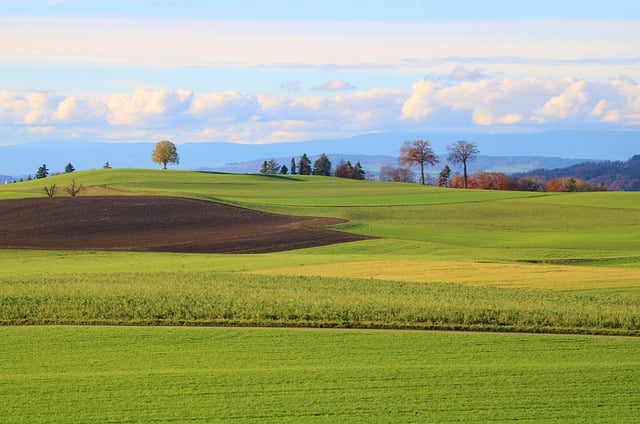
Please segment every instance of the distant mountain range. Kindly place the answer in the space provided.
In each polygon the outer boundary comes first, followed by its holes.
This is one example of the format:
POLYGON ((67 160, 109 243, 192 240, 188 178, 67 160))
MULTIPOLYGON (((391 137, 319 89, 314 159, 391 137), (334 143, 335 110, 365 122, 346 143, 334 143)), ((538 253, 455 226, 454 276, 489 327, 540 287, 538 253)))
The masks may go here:
MULTIPOLYGON (((640 152, 640 132, 563 131, 515 134, 487 134, 432 133, 428 131, 424 134, 406 133, 379 133, 339 139, 267 144, 240 144, 224 142, 176 143, 181 163, 173 169, 198 170, 212 170, 234 172, 259 172, 261 161, 273 158, 288 166, 292 157, 298 159, 304 152, 311 158, 325 152, 336 165, 340 158, 354 162, 360 160, 364 168, 374 173, 384 164, 395 163, 401 143, 406 140, 429 139, 434 151, 442 157, 446 156, 446 146, 460 139, 468 140, 477 144, 482 156, 472 166, 473 171, 487 170, 505 172, 524 172, 537 168, 552 168, 563 167, 586 161, 625 160, 640 152)), ((0 173, 7 179, 25 178, 29 175, 34 175, 40 165, 46 164, 51 173, 62 172, 67 163, 72 163, 76 170, 100 168, 108 161, 113 168, 150 168, 155 167, 150 158, 155 142, 145 143, 109 143, 74 141, 70 142, 46 142, 0 146, 0 173)))

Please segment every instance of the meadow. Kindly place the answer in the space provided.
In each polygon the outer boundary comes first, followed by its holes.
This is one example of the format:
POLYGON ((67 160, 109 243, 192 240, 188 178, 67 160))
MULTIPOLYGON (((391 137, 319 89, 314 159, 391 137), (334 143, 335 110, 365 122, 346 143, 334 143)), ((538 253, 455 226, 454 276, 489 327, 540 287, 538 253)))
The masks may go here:
POLYGON ((376 237, 370 240, 276 253, 242 255, 80 251, 0 251, 0 309, 1 355, 9 359, 0 366, 0 392, 8 401, 2 422, 166 422, 170 421, 309 422, 473 422, 527 420, 539 422, 596 421, 633 422, 638 414, 638 337, 584 337, 588 334, 638 336, 640 330, 640 193, 539 193, 453 190, 406 184, 295 176, 273 176, 114 169, 82 172, 0 187, 0 199, 43 196, 45 184, 69 185, 73 178, 87 187, 80 195, 163 195, 196 198, 289 215, 330 216, 349 220, 333 228, 376 237), (486 333, 375 331, 370 329, 472 330, 486 333), (307 329, 192 328, 196 327, 329 327, 333 330, 307 329), (562 333, 566 335, 492 334, 485 332, 562 333))
POLYGON ((2 398, 0 421, 15 423, 123 423, 146 422, 348 423, 501 422, 636 422, 640 411, 636 396, 640 389, 640 339, 603 337, 380 331, 181 328, 48 327, 0 327, 0 356, 0 391, 2 398))
MULTIPOLYGON (((364 241, 267 254, 233 255, 42 251, 0 251, 2 282, 0 320, 3 324, 114 324, 221 325, 449 329, 473 329, 497 331, 553 332, 637 335, 640 331, 640 204, 637 193, 543 193, 451 190, 416 185, 302 176, 273 176, 112 169, 49 177, 50 181, 62 187, 73 179, 87 187, 83 195, 117 194, 182 196, 223 202, 266 211, 296 215, 331 216, 349 220, 333 227, 377 238, 364 241)), ((44 196, 41 180, 1 187, 1 197, 44 196)))

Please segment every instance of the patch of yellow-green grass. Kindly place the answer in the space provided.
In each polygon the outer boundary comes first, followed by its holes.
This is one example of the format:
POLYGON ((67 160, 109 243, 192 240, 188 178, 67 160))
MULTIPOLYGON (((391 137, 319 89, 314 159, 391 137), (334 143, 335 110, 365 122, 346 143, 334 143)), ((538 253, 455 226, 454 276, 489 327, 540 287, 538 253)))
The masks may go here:
POLYGON ((372 259, 330 263, 306 263, 262 269, 254 272, 262 274, 291 275, 298 275, 324 277, 364 278, 394 281, 417 282, 441 282, 480 286, 491 286, 515 288, 527 288, 560 290, 632 287, 640 287, 640 268, 604 267, 573 265, 502 263, 489 263, 468 261, 408 260, 398 259, 392 260, 372 259))

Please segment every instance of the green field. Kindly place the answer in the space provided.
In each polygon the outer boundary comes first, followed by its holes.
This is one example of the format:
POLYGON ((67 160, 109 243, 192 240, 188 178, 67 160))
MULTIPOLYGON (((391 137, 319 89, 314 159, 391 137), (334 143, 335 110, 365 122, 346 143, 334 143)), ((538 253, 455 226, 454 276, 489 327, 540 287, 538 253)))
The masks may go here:
POLYGON ((2 422, 305 422, 474 422, 525 420, 540 422, 634 422, 638 413, 638 338, 498 334, 315 330, 183 328, 187 326, 239 326, 428 329, 532 333, 600 334, 635 336, 640 335, 640 193, 541 193, 451 190, 408 184, 345 180, 319 177, 240 175, 186 172, 113 169, 75 173, 0 187, 0 199, 44 196, 43 186, 54 183, 63 188, 73 178, 87 187, 80 195, 170 195, 218 201, 276 213, 338 217, 350 220, 334 228, 377 237, 371 240, 278 253, 247 255, 0 250, 0 321, 2 334, 0 392, 10 407, 0 410, 2 422), (41 324, 119 325, 115 327, 66 327, 41 324))
MULTIPOLYGON (((63 186, 74 179, 88 187, 83 194, 171 195, 215 200, 278 213, 339 217, 350 220, 334 228, 378 237, 372 240, 277 253, 253 255, 222 255, 41 251, 1 251, 0 323, 9 324, 162 324, 449 329, 505 331, 586 333, 640 335, 640 195, 636 193, 542 193, 450 190, 409 184, 382 183, 317 177, 242 175, 170 171, 102 170, 50 177, 48 182, 63 186)), ((44 196, 42 180, 0 187, 1 197, 44 196)))
POLYGON ((0 421, 16 423, 193 422, 303 423, 310 422, 369 423, 478 422, 636 422, 640 412, 637 395, 640 391, 640 339, 599 337, 320 330, 72 327, 1 327, 0 391, 3 405, 0 409, 0 421))

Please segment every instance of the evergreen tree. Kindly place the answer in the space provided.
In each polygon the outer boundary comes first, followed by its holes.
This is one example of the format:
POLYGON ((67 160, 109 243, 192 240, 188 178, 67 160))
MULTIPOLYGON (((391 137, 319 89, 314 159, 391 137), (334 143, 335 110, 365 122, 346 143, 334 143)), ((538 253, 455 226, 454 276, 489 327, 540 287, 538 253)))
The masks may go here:
POLYGON ((438 178, 438 186, 442 187, 446 187, 448 185, 451 175, 451 170, 449 166, 445 165, 443 169, 441 171, 438 178))
POLYGON ((264 161, 261 167, 260 172, 260 173, 265 174, 276 174, 280 173, 281 168, 279 164, 273 159, 268 160, 270 161, 264 161))
POLYGON ((363 180, 365 179, 365 175, 366 173, 362 167, 362 166, 359 160, 354 167, 353 172, 353 178, 359 180, 363 180))
POLYGON ((111 166, 108 160, 103 166, 103 169, 111 169, 111 166))
POLYGON ((288 169, 286 165, 282 165, 280 169, 280 174, 284 175, 288 174, 288 169))
POLYGON ((36 179, 46 178, 48 175, 49 171, 46 166, 46 164, 42 164, 38 169, 38 170, 35 176, 36 179))
POLYGON ((331 176, 331 163, 325 153, 322 153, 320 157, 314 162, 313 175, 327 176, 331 176))
POLYGON ((298 168, 298 174, 301 175, 311 175, 311 162, 305 152, 300 158, 298 168))
POLYGON ((71 173, 75 171, 75 169, 71 163, 68 163, 65 167, 65 173, 71 173))
POLYGON ((296 175, 296 163, 294 158, 292 158, 291 161, 291 169, 290 171, 291 175, 296 175))

